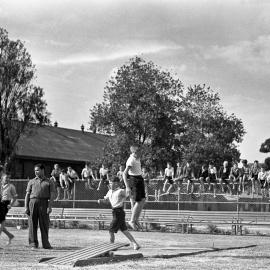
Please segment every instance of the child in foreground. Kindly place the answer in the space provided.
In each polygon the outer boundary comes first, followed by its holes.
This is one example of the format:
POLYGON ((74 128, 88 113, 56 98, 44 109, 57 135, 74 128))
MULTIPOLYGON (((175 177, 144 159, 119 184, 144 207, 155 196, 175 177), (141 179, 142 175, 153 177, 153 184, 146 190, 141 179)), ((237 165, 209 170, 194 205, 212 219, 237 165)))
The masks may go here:
POLYGON ((8 236, 8 240, 7 244, 9 245, 14 237, 14 235, 9 232, 6 228, 5 226, 5 222, 6 216, 9 210, 12 206, 16 200, 17 196, 16 190, 14 185, 10 183, 10 175, 5 174, 2 178, 1 189, 0 187, 1 192, 0 201, 0 235, 2 231, 4 233, 8 236))
POLYGON ((113 179, 109 181, 110 189, 106 195, 105 194, 104 199, 100 199, 99 198, 98 203, 104 202, 109 200, 111 204, 112 208, 112 213, 113 217, 112 222, 111 222, 109 231, 110 235, 110 242, 114 244, 115 238, 115 233, 120 229, 122 233, 126 236, 133 245, 134 249, 134 250, 138 250, 140 247, 132 235, 128 232, 125 219, 125 212, 123 208, 123 205, 126 198, 126 191, 123 189, 119 188, 120 180, 118 177, 114 177, 113 179))

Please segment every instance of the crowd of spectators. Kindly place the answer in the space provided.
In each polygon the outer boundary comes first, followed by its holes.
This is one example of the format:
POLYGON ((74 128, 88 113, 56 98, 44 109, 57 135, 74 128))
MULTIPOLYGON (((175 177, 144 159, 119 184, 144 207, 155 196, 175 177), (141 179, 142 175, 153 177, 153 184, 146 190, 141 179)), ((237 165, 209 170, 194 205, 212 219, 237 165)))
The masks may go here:
MULTIPOLYGON (((230 163, 226 160, 218 169, 212 161, 208 164, 204 164, 197 171, 191 161, 187 161, 183 164, 178 162, 175 169, 171 162, 167 162, 167 167, 163 169, 157 174, 145 167, 142 167, 142 173, 145 183, 145 188, 146 198, 148 198, 150 185, 154 190, 156 198, 163 194, 171 194, 175 192, 183 192, 191 195, 195 193, 199 196, 205 193, 211 192, 215 198, 218 190, 222 193, 228 193, 232 195, 245 193, 253 195, 252 196, 261 194, 263 198, 270 197, 270 171, 266 171, 264 167, 259 165, 256 159, 253 164, 248 164, 247 160, 242 160, 240 164, 237 162, 230 163)), ((63 200, 73 199, 74 181, 85 181, 85 189, 98 191, 104 188, 109 188, 109 179, 114 176, 118 176, 121 182, 121 186, 124 187, 123 174, 125 167, 121 164, 117 170, 113 170, 104 164, 102 164, 99 170, 93 170, 90 163, 86 161, 85 166, 82 170, 80 175, 71 167, 63 169, 56 163, 51 173, 51 177, 55 183, 57 194, 57 201, 63 192, 63 200)))
POLYGON ((230 166, 228 161, 224 161, 222 166, 218 170, 212 161, 208 164, 203 164, 197 174, 194 169, 189 160, 182 167, 180 163, 177 163, 176 173, 170 162, 167 163, 167 167, 164 172, 164 183, 163 192, 170 193, 171 189, 176 186, 180 187, 183 182, 187 182, 186 193, 189 194, 193 194, 194 190, 194 184, 197 183, 199 184, 198 194, 201 195, 203 193, 213 191, 214 197, 216 197, 217 188, 218 184, 222 193, 228 193, 232 195, 244 193, 250 194, 253 196, 260 193, 264 198, 270 195, 270 170, 266 171, 264 167, 259 165, 259 163, 256 159, 252 165, 248 164, 248 160, 243 159, 239 166, 238 162, 233 162, 231 166, 230 166), (166 186, 169 186, 166 192, 166 186))

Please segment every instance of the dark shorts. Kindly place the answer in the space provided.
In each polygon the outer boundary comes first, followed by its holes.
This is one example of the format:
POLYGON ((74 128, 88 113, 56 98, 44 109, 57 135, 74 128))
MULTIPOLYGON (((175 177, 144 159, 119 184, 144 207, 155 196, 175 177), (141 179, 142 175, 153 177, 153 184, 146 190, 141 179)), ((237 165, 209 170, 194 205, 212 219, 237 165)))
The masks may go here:
POLYGON ((7 207, 10 203, 10 201, 0 201, 0 224, 4 221, 5 221, 7 213, 8 213, 8 207, 7 207))
POLYGON ((216 183, 217 181, 216 180, 216 176, 213 174, 209 174, 209 179, 210 183, 216 183))
POLYGON ((55 184, 55 186, 56 188, 61 187, 60 182, 60 181, 59 177, 55 177, 50 179, 53 180, 55 184))
POLYGON ((110 222, 110 226, 109 231, 115 233, 120 229, 122 231, 128 230, 127 229, 127 228, 125 220, 125 213, 123 209, 124 208, 116 208, 112 210, 112 214, 113 218, 111 224, 110 222))
POLYGON ((171 176, 166 176, 165 179, 169 181, 167 182, 171 185, 175 183, 174 182, 171 176))
POLYGON ((69 178, 69 184, 68 188, 70 191, 74 188, 75 178, 69 178))
POLYGON ((268 182, 267 184, 266 180, 260 180, 260 185, 261 189, 264 189, 268 187, 268 182), (265 183, 266 183, 266 184, 265 185, 265 183))
POLYGON ((129 179, 131 191, 131 198, 132 198, 137 202, 141 201, 146 198, 145 191, 144 178, 143 180, 142 176, 134 176, 130 175, 129 179))
POLYGON ((255 180, 258 180, 258 174, 252 174, 251 177, 252 178, 255 180))
POLYGON ((121 180, 120 183, 120 188, 125 189, 126 188, 125 184, 123 180, 121 180))
POLYGON ((109 185, 109 181, 108 180, 107 175, 103 175, 105 176, 101 176, 101 182, 107 184, 105 185, 109 185))

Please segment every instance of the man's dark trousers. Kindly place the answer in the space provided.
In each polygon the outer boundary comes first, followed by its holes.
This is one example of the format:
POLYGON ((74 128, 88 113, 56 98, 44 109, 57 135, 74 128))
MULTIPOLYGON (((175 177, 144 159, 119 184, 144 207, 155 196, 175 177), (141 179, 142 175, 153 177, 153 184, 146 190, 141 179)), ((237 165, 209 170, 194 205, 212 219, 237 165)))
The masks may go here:
POLYGON ((31 198, 29 204, 30 215, 29 218, 29 244, 34 247, 38 247, 38 237, 37 235, 38 223, 40 228, 41 234, 42 244, 43 248, 50 248, 50 244, 48 240, 49 224, 49 214, 47 214, 48 203, 48 199, 43 199, 31 198))

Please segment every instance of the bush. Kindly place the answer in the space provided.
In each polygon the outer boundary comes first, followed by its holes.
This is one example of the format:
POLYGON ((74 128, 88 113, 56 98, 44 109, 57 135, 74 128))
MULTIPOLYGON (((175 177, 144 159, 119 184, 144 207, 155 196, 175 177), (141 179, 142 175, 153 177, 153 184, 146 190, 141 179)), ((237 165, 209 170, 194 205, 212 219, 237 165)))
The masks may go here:
POLYGON ((85 223, 79 223, 78 226, 79 229, 90 229, 89 225, 85 223))
POLYGON ((207 226, 207 230, 210 234, 214 234, 219 232, 219 231, 216 225, 212 224, 208 224, 207 226))

